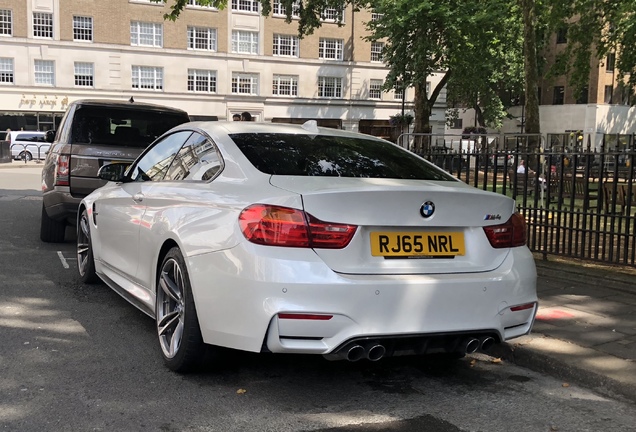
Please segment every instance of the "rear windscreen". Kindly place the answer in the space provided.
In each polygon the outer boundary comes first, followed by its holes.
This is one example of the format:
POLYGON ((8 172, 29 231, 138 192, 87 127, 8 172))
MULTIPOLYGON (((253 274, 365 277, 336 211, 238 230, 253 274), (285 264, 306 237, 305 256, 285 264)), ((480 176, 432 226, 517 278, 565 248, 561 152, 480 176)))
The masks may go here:
POLYGON ((71 143, 101 144, 128 147, 145 148, 158 137, 173 127, 189 121, 188 115, 181 113, 137 110, 133 109, 122 109, 94 106, 80 106, 75 113, 71 134, 71 143))
POLYGON ((370 139, 321 135, 316 136, 306 135, 254 133, 230 134, 231 138, 254 166, 264 173, 274 175, 383 178, 454 181, 455 179, 442 170, 414 155, 397 147, 392 143, 370 139))

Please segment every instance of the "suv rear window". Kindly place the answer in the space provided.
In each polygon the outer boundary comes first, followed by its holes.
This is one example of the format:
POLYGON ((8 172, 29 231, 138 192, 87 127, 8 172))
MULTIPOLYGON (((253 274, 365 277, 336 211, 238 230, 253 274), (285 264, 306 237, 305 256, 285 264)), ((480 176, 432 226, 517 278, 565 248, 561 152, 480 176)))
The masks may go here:
POLYGON ((189 121, 188 115, 180 113, 155 111, 145 111, 138 109, 127 109, 103 107, 79 106, 75 115, 71 135, 71 143, 96 144, 113 145, 126 147, 145 148, 158 137, 173 127, 189 121))
POLYGON ((454 181, 456 180, 444 171, 408 152, 404 151, 391 143, 368 139, 324 135, 260 134, 245 133, 229 135, 244 154, 257 169, 267 174, 276 175, 382 178, 454 181))

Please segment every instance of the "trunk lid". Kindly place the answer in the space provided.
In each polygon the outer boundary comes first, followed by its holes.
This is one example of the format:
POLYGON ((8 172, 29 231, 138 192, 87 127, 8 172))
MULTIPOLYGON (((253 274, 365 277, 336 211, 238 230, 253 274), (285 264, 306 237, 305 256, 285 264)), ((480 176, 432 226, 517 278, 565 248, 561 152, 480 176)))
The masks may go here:
POLYGON ((305 211, 323 221, 357 225, 358 229, 351 242, 346 248, 338 250, 314 249, 320 257, 333 271, 351 274, 426 274, 484 272, 498 268, 510 250, 492 248, 483 230, 483 226, 503 224, 514 213, 514 201, 504 196, 479 190, 461 182, 387 179, 273 176, 270 181, 272 185, 301 195, 305 211), (413 253, 414 249, 435 255, 429 256, 413 253), (421 214, 432 210, 432 214, 426 218, 421 214))

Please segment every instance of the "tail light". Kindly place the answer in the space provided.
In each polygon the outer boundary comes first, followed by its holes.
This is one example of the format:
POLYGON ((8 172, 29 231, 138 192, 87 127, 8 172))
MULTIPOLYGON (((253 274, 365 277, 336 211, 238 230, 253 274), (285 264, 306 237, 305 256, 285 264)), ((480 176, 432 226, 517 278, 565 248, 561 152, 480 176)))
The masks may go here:
POLYGON ((347 246, 355 233, 357 226, 353 225, 331 223, 321 221, 301 210, 285 207, 261 204, 255 204, 244 209, 239 216, 239 224, 242 232, 248 241, 262 245, 307 248, 341 249, 347 246))
POLYGON ((500 225, 488 226, 483 228, 490 243, 493 248, 507 248, 521 246, 525 245, 527 240, 527 229, 525 221, 522 215, 518 213, 514 213, 506 223, 500 225))
POLYGON ((64 154, 60 154, 57 158, 56 166, 55 179, 55 186, 69 186, 70 159, 70 155, 64 154))

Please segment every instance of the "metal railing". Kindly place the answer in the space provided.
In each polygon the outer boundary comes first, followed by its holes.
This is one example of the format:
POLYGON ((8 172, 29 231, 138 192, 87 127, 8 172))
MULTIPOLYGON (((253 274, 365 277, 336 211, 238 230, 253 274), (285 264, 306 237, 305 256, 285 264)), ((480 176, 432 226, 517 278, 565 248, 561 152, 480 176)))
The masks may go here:
POLYGON ((608 146, 604 136, 595 146, 579 146, 571 150, 568 146, 546 146, 546 141, 541 135, 523 134, 509 134, 472 136, 423 134, 405 134, 398 138, 398 143, 444 169, 461 180, 478 188, 506 195, 515 200, 518 211, 524 215, 528 226, 528 244, 531 250, 545 255, 557 255, 621 265, 636 266, 636 151, 633 147, 634 139, 625 140, 626 146, 608 146), (522 173, 516 172, 523 161, 527 169, 522 173))
POLYGON ((25 163, 31 160, 39 161, 45 159, 47 153, 50 147, 50 143, 38 143, 40 144, 32 143, 24 144, 22 143, 10 144, 11 155, 12 159, 19 159, 24 161, 25 163), (14 154, 14 149, 18 149, 16 154, 14 154))

